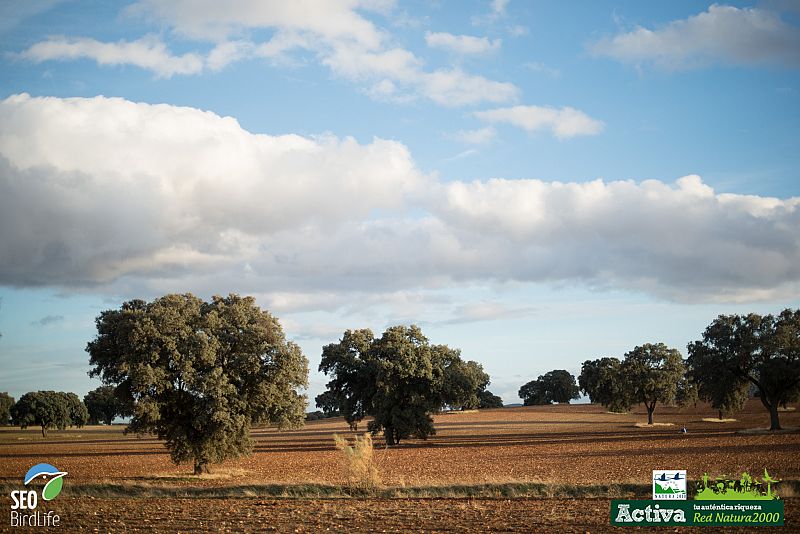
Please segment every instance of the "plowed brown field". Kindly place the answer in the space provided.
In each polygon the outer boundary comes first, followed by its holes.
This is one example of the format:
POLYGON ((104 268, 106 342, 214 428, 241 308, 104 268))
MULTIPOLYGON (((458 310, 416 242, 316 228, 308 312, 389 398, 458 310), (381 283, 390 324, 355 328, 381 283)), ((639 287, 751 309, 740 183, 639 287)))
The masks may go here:
MULTIPOLYGON (((64 517, 69 529, 108 532, 128 531, 145 532, 299 532, 303 533, 330 532, 352 533, 381 532, 399 533, 410 532, 459 532, 572 533, 625 532, 629 529, 609 526, 610 500, 606 499, 398 499, 224 499, 172 499, 166 502, 153 499, 59 499, 58 504, 51 506, 64 517)), ((781 534, 797 530, 791 526, 800 523, 797 511, 800 500, 791 498, 786 504, 786 526, 776 530, 781 534)), ((704 527, 676 529, 681 532, 720 533, 746 530, 704 527)), ((676 532, 674 528, 649 528, 646 532, 676 532)), ((641 528, 632 531, 645 531, 641 528)))
MULTIPOLYGON (((606 413, 600 406, 582 405, 515 408, 438 415, 435 419, 437 435, 426 441, 410 440, 396 447, 375 452, 385 486, 419 486, 519 482, 540 482, 579 485, 618 483, 648 484, 653 468, 688 469, 690 479, 709 474, 761 473, 766 467, 774 478, 800 480, 800 433, 742 434, 737 431, 767 426, 767 413, 757 401, 749 403, 736 422, 718 423, 701 420, 716 415, 704 406, 686 410, 658 408, 655 422, 670 422, 673 426, 635 427, 647 417, 640 411, 624 415, 606 413), (688 433, 678 432, 685 424, 688 433)), ((462 530, 537 531, 536 525, 558 517, 560 531, 600 529, 608 524, 608 500, 520 499, 448 499, 396 500, 366 499, 275 500, 247 499, 171 499, 152 503, 149 499, 92 499, 63 496, 58 504, 70 509, 66 516, 82 518, 79 525, 107 530, 111 528, 149 528, 155 531, 228 528, 232 530, 299 527, 315 532, 326 525, 335 530, 462 530), (379 522, 361 523, 362 515, 379 522), (101 510, 98 516, 88 510, 101 510)), ((48 462, 69 473, 65 485, 87 483, 139 483, 166 486, 238 486, 249 484, 341 483, 340 455, 333 446, 333 433, 350 434, 341 419, 310 422, 301 430, 285 432, 256 428, 254 455, 219 465, 211 476, 192 477, 190 465, 173 466, 162 443, 152 437, 123 436, 121 427, 90 427, 53 433, 45 440, 35 430, 0 429, 0 483, 19 484, 25 471, 35 463, 48 462)), ((800 427, 800 414, 794 411, 780 414, 784 427, 800 427)), ((787 503, 787 521, 794 517, 791 501, 787 503)))

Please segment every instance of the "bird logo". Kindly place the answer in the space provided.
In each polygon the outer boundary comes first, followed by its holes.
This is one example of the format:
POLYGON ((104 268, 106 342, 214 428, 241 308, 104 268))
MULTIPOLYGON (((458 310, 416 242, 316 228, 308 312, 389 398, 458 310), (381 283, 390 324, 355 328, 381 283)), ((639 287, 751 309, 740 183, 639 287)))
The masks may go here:
POLYGON ((63 486, 63 477, 68 473, 59 470, 51 464, 43 463, 39 463, 29 469, 24 478, 24 484, 27 485, 32 481, 36 479, 40 479, 47 482, 42 491, 42 498, 46 501, 50 501, 59 495, 63 486))

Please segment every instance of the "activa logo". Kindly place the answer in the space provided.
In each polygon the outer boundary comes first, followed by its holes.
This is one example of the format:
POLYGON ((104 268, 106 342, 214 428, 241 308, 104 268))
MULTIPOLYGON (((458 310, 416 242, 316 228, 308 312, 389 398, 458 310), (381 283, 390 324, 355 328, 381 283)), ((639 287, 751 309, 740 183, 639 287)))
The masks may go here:
POLYGON ((671 508, 668 504, 663 508, 658 504, 649 503, 646 501, 640 501, 647 504, 643 508, 636 503, 626 503, 618 505, 617 515, 612 522, 617 524, 622 523, 667 523, 673 524, 678 523, 686 523, 686 519, 684 510, 679 508, 671 508))
MULTIPOLYGON (((61 518, 52 510, 44 512, 37 509, 39 502, 39 494, 32 488, 27 490, 15 490, 11 492, 12 505, 11 510, 11 526, 57 526, 61 518)), ((41 495, 43 501, 51 501, 60 494, 63 486, 63 478, 67 473, 59 470, 50 464, 40 463, 30 468, 24 477, 23 481, 26 486, 35 481, 45 482, 41 495)))

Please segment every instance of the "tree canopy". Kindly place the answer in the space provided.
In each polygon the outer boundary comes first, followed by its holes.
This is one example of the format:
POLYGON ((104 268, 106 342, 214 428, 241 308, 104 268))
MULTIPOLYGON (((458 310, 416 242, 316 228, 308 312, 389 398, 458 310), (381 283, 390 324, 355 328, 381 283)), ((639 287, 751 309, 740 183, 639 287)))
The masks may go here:
POLYGON ((479 393, 479 409, 503 408, 504 406, 502 398, 493 394, 491 391, 485 390, 479 393))
POLYGON ((554 402, 568 404, 571 400, 580 398, 579 389, 576 383, 574 376, 565 370, 553 370, 527 383, 521 387, 518 394, 523 400, 525 406, 546 404, 550 404, 554 402))
POLYGON ((8 425, 11 421, 11 409, 15 403, 15 399, 6 392, 0 392, 0 425, 8 425))
POLYGON ((319 371, 331 377, 327 385, 327 391, 315 398, 318 406, 329 411, 338 410, 344 417, 347 422, 354 430, 367 413, 369 403, 375 393, 375 381, 371 350, 374 342, 373 333, 368 328, 359 330, 347 330, 338 343, 329 344, 323 347, 322 356, 319 371))
POLYGON ((606 357, 594 360, 587 360, 583 363, 578 382, 583 393, 589 396, 591 402, 601 404, 613 412, 625 412, 629 410, 632 403, 629 389, 626 384, 626 378, 622 368, 622 363, 618 358, 606 357))
POLYGON ((456 352, 445 356, 444 366, 443 403, 454 409, 476 409, 480 407, 482 394, 490 382, 490 378, 481 365, 474 361, 463 361, 460 357, 460 353, 456 352))
POLYGON ((625 387, 632 402, 645 404, 648 414, 648 424, 653 424, 653 413, 658 402, 669 404, 676 401, 679 385, 685 376, 685 366, 680 352, 661 343, 653 344, 648 343, 637 347, 625 354, 622 369, 625 376, 625 387))
POLYGON ((786 309, 777 316, 752 314, 744 315, 720 315, 705 330, 701 339, 688 345, 690 373, 698 383, 701 393, 711 399, 719 409, 737 408, 750 384, 756 387, 758 396, 770 415, 770 430, 781 429, 778 410, 779 405, 796 399, 800 393, 800 310, 786 309))
POLYGON ((436 433, 430 414, 440 409, 447 401, 443 396, 444 374, 444 362, 457 357, 456 352, 445 346, 431 346, 418 327, 392 326, 384 332, 382 336, 374 341, 370 368, 374 373, 374 394, 368 403, 369 413, 373 418, 368 427, 374 433, 383 431, 387 444, 392 445, 412 436, 423 439, 436 433))
POLYGON ((287 429, 303 424, 306 400, 297 390, 307 386, 308 366, 306 359, 296 344, 287 342, 278 320, 257 306, 253 298, 233 294, 206 302, 190 294, 172 294, 147 302, 135 300, 124 303, 120 309, 103 311, 97 319, 97 336, 87 347, 92 367, 90 375, 102 377, 105 384, 116 385, 116 394, 124 404, 131 407, 132 419, 126 431, 155 434, 165 441, 174 463, 193 460, 195 473, 207 472, 210 464, 249 453, 251 449, 250 429, 252 424, 266 422, 287 429))
POLYGON ((70 392, 66 393, 60 393, 65 396, 65 401, 69 409, 70 419, 70 426, 82 427, 89 421, 89 414, 86 406, 75 393, 70 392))
POLYGON ((73 393, 49 391, 37 391, 24 394, 11 409, 11 416, 14 423, 24 429, 33 425, 40 426, 43 436, 47 436, 47 431, 51 429, 63 430, 69 426, 83 426, 89 418, 85 407, 78 397, 73 393))
POLYGON ((338 410, 353 427, 366 415, 374 416, 368 427, 374 434, 383 431, 387 444, 392 445, 412 436, 424 439, 435 432, 430 414, 446 406, 457 408, 477 408, 481 402, 480 395, 489 382, 489 377, 476 362, 462 360, 459 351, 444 345, 431 345, 418 326, 391 326, 377 339, 369 329, 346 331, 339 342, 326 345, 323 349, 319 370, 330 377, 326 392, 317 397, 318 406, 330 410, 338 410))
POLYGON ((128 408, 120 399, 116 392, 116 387, 105 385, 97 388, 89 392, 84 398, 84 403, 88 411, 90 423, 94 424, 103 423, 109 426, 116 417, 130 415, 128 408))

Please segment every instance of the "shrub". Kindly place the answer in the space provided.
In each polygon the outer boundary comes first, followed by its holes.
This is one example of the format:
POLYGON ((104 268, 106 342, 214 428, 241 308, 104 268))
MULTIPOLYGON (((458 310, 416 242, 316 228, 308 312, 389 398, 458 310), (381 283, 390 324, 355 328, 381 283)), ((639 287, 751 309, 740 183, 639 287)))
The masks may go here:
POLYGON ((347 486, 360 491, 372 491, 380 482, 380 476, 375 461, 372 437, 369 433, 364 433, 363 436, 355 436, 352 446, 346 438, 334 434, 336 448, 342 452, 342 467, 347 486))

